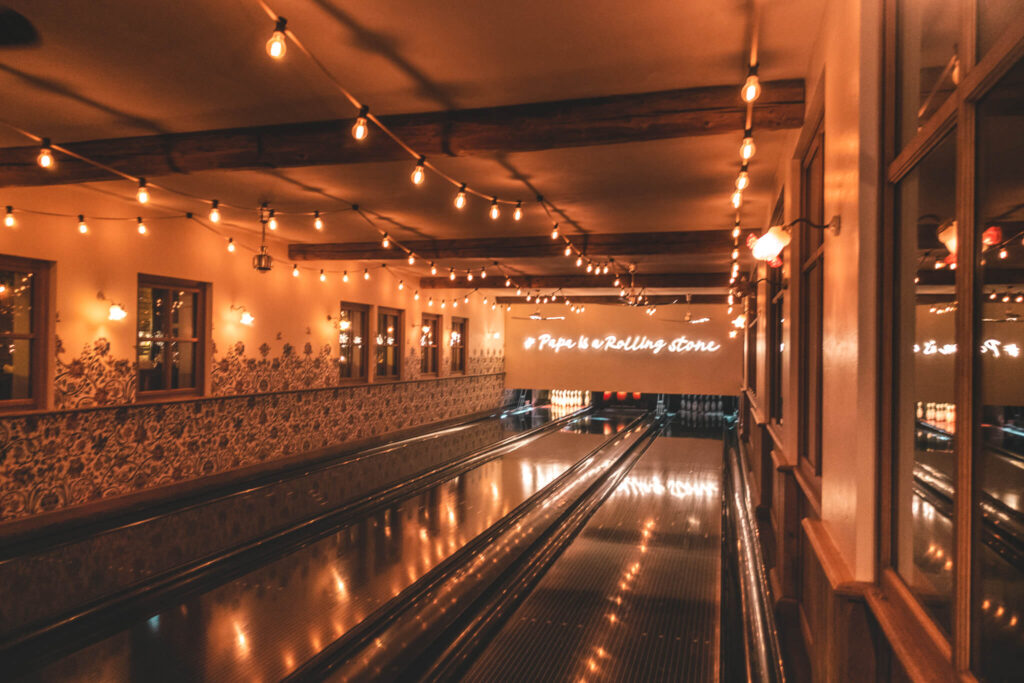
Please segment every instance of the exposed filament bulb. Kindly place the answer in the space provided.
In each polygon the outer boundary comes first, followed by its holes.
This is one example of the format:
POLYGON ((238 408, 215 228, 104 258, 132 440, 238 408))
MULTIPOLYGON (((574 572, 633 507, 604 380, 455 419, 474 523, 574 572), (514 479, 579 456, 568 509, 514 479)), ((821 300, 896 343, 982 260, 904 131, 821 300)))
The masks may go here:
POLYGON ((459 210, 463 209, 466 205, 467 201, 467 197, 465 189, 467 185, 462 184, 454 200, 454 206, 459 210))
POLYGON ((221 216, 219 208, 219 200, 212 200, 212 205, 209 214, 209 219, 212 223, 216 223, 220 222, 221 216))
POLYGON ((266 44, 266 50, 269 56, 275 59, 280 59, 284 57, 287 48, 285 32, 286 26, 286 19, 282 18, 278 18, 274 31, 266 44))
POLYGON ((140 235, 147 235, 147 228, 141 217, 137 218, 137 230, 140 235))
POLYGON ((748 103, 752 103, 758 99, 761 93, 761 85, 758 77, 756 73, 756 67, 753 67, 742 88, 741 96, 744 101, 748 103))
POLYGON ((497 202, 497 198, 493 198, 490 206, 489 215, 492 220, 497 220, 500 216, 500 208, 497 202))
POLYGON ((513 219, 516 221, 520 221, 522 217, 523 213, 521 202, 518 202, 513 212, 513 219))
POLYGON ((740 153, 741 159, 746 162, 753 158, 756 152, 756 147, 750 130, 745 131, 745 136, 741 142, 740 153))
POLYGON ((352 135, 357 141, 361 141, 367 138, 368 134, 368 122, 366 116, 368 112, 368 107, 364 105, 361 107, 352 129, 352 135))
POLYGON ((421 156, 418 160, 413 172, 412 171, 411 178, 413 184, 420 185, 424 183, 425 179, 425 158, 421 156))
POLYGON ((150 197, 145 178, 140 178, 136 196, 138 203, 144 204, 149 201, 150 197))
POLYGON ((319 211, 315 211, 314 218, 314 228, 319 231, 324 229, 324 223, 319 211))
POLYGON ((559 236, 559 230, 558 223, 555 223, 552 229, 551 234, 551 239, 557 239, 559 236))

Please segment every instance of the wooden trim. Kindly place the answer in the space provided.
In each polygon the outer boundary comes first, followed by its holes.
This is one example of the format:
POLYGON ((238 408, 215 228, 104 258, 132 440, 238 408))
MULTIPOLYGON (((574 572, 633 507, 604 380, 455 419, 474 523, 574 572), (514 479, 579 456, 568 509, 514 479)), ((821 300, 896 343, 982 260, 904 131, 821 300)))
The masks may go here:
POLYGON ((373 383, 381 383, 402 381, 404 377, 404 361, 406 349, 405 344, 406 340, 404 327, 405 323, 405 311, 401 309, 378 306, 373 309, 374 326, 372 339, 374 343, 373 374, 373 383), (377 352, 381 346, 375 341, 380 331, 377 327, 381 315, 388 315, 398 317, 395 326, 397 338, 394 345, 398 351, 396 362, 397 373, 393 375, 386 375, 382 376, 377 373, 377 352))
POLYGON ((750 409, 755 421, 758 426, 764 426, 766 423, 765 413, 759 408, 756 394, 749 389, 743 389, 744 393, 747 399, 750 409))
POLYGON ((982 98, 1024 55, 1024 14, 1021 14, 1006 28, 1001 36, 977 65, 968 72, 958 89, 966 100, 974 102, 982 98))
MULTIPOLYGON (((338 310, 340 322, 341 311, 347 311, 358 312, 365 316, 364 323, 364 342, 360 352, 362 356, 361 373, 357 376, 341 377, 341 370, 339 364, 337 381, 342 384, 350 384, 368 380, 370 375, 370 351, 372 336, 370 332, 371 318, 371 305, 343 300, 339 302, 338 310)), ((340 355, 341 344, 339 340, 337 346, 340 355)))
POLYGON ((765 429, 772 440, 772 449, 773 454, 777 452, 783 464, 777 464, 776 469, 780 470, 793 468, 795 464, 788 454, 786 445, 783 438, 782 425, 776 421, 770 420, 765 425, 765 429))
MULTIPOLYGON (((210 389, 212 349, 212 283, 141 273, 137 274, 136 305, 136 332, 133 336, 133 352, 137 361, 139 340, 138 329, 140 313, 138 303, 138 290, 144 287, 176 289, 193 292, 196 296, 194 336, 189 338, 153 337, 150 342, 169 342, 182 341, 195 344, 196 353, 194 386, 175 389, 142 390, 139 380, 140 369, 136 366, 136 402, 144 403, 152 401, 160 402, 176 397, 186 399, 206 395, 210 389)), ((163 350, 166 366, 165 379, 168 383, 171 371, 170 364, 166 363, 168 348, 163 350)))
POLYGON ((823 521, 804 518, 800 521, 810 545, 830 585, 831 590, 836 594, 845 597, 862 598, 865 592, 870 584, 855 581, 852 574, 827 529, 823 521))
POLYGON ((0 254, 0 269, 32 273, 32 321, 32 332, 28 334, 12 334, 7 338, 28 339, 30 350, 29 383, 30 397, 23 399, 0 400, 0 415, 9 416, 52 408, 54 399, 52 389, 55 372, 55 342, 56 296, 55 276, 56 266, 55 262, 0 254))
POLYGON ((959 99, 959 90, 950 95, 911 141, 907 142, 897 156, 889 165, 887 171, 887 178, 890 183, 896 183, 907 173, 914 168, 917 164, 955 125, 959 99))

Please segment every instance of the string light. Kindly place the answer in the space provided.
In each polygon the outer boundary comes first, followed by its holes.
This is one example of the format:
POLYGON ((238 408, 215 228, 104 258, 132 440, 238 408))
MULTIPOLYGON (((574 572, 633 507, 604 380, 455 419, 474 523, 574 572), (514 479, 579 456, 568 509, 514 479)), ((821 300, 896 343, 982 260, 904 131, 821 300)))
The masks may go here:
POLYGON ((287 49, 285 32, 287 20, 282 17, 278 17, 276 24, 275 29, 270 38, 266 44, 266 50, 269 56, 275 59, 280 59, 284 57, 287 49))
POLYGON ((567 257, 571 256, 572 250, 572 249, 571 245, 567 245, 564 250, 564 255, 567 257))
POLYGON ((227 247, 227 251, 230 253, 234 253, 236 249, 236 247, 233 241, 233 238, 229 238, 228 241, 227 247))
POLYGON ((516 292, 516 296, 520 296, 522 292, 521 288, 517 287, 516 292))
POLYGON ((416 185, 420 185, 424 183, 425 179, 425 157, 420 156, 414 169, 411 175, 412 182, 416 185))
POLYGON ((319 231, 323 230, 324 223, 319 211, 314 211, 314 228, 319 231))
POLYGON ((587 265, 586 269, 588 273, 594 272, 593 271, 593 267, 592 263, 588 262, 587 265))
POLYGON ((487 278, 487 272, 485 267, 482 267, 480 276, 483 280, 487 278))
POLYGON ((13 214, 13 206, 6 206, 5 216, 4 221, 5 226, 10 228, 15 226, 15 218, 13 214))
POLYGON ((78 231, 82 234, 88 234, 88 227, 85 220, 83 215, 79 213, 78 218, 78 231))
POLYGON ((431 274, 436 276, 438 271, 436 266, 432 261, 430 270, 431 274))
POLYGON ((349 282, 349 277, 348 275, 347 270, 343 272, 342 280, 345 284, 349 282))
POLYGON ((575 263, 577 267, 581 267, 583 262, 582 256, 578 256, 575 263))
POLYGON ((761 93, 761 87, 757 73, 757 64, 750 67, 749 74, 744 84, 741 92, 741 96, 744 101, 749 104, 757 100, 761 93))
POLYGON ((364 268, 364 272, 363 276, 364 280, 368 281, 370 279, 370 275, 367 268, 364 268))
POLYGON ((744 137, 741 143, 740 152, 741 159, 746 162, 753 158, 756 152, 756 146, 753 139, 751 129, 747 128, 744 132, 744 137))
POLYGON ((43 138, 37 158, 37 162, 39 166, 45 169, 52 170, 55 168, 55 160, 52 151, 49 138, 43 138))
POLYGON ((469 297, 470 296, 466 295, 464 297, 464 303, 468 305, 469 301, 469 297))
POLYGON ((450 268, 449 279, 453 282, 456 278, 454 268, 450 268))
POLYGON ((149 201, 150 197, 145 178, 140 178, 136 196, 137 200, 140 204, 145 204, 149 201))
POLYGON ((497 220, 500 216, 500 209, 497 202, 497 198, 492 198, 492 200, 489 211, 489 215, 492 220, 497 220))
POLYGON ((613 283, 614 288, 615 287, 619 287, 621 282, 619 277, 616 277, 613 283))
POLYGON ((511 304, 507 304, 506 307, 506 312, 511 312, 511 304))
POLYGON ((278 226, 278 222, 276 218, 274 209, 270 209, 268 214, 267 227, 271 230, 276 230, 278 226))
POLYGON ((293 268, 292 273, 293 277, 299 277, 300 273, 299 268, 298 270, 297 264, 293 264, 293 268))
POLYGON ((505 286, 506 288, 511 287, 512 283, 511 279, 507 277, 505 281, 505 286))
POLYGON ((389 236, 386 232, 382 239, 381 244, 382 248, 387 249, 390 247, 390 240, 389 236))
POLYGON ((1008 255, 1008 251, 1004 248, 999 251, 998 255, 1000 259, 1006 259, 1008 255))
POLYGON ((420 299, 419 291, 417 290, 415 290, 413 298, 417 301, 420 299))
POLYGON ((467 271, 466 278, 468 279, 466 280, 472 282, 474 275, 473 277, 473 273, 471 271, 467 271))
POLYGON ((555 223, 552 229, 551 234, 551 239, 557 239, 559 235, 559 227, 558 223, 555 223))
POLYGON ((414 254, 410 252, 407 259, 407 262, 410 266, 415 264, 416 259, 414 254))
POLYGON ((466 185, 464 182, 460 187, 458 192, 455 197, 454 202, 455 207, 460 210, 466 206, 467 200, 466 189, 466 185))
POLYGON ((513 212, 513 219, 516 221, 520 221, 523 215, 522 204, 520 200, 516 206, 513 212))
POLYGON ((320 282, 326 282, 327 277, 325 271, 321 269, 319 274, 319 278, 320 282))
POLYGON ((361 141, 367 138, 368 134, 368 124, 366 116, 368 112, 368 106, 363 105, 360 109, 352 129, 352 135, 357 141, 361 141))
POLYGON ((458 305, 458 300, 453 298, 452 307, 453 309, 457 309, 459 304, 458 305))
POLYGON ((433 301, 432 297, 429 297, 428 299, 428 303, 427 305, 431 307, 433 306, 433 301))
POLYGON ((735 184, 737 191, 742 191, 748 188, 750 183, 748 170, 746 170, 747 166, 744 163, 737 177, 735 184))
POLYGON ((219 223, 221 218, 219 207, 219 200, 214 199, 209 213, 209 220, 213 223, 219 223))
POLYGON ((137 230, 140 235, 147 235, 147 228, 141 217, 137 217, 137 230))
POLYGON ((446 301, 443 297, 442 301, 441 299, 440 308, 443 309, 446 307, 446 301))
POLYGON ((400 290, 400 291, 404 289, 404 281, 400 280, 398 284, 398 290, 400 290))

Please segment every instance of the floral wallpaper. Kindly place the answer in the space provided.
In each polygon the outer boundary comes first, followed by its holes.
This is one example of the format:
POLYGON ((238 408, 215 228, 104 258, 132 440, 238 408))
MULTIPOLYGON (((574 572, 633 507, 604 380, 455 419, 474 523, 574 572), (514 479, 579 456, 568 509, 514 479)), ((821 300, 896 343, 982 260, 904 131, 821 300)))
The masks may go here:
POLYGON ((403 360, 406 382, 357 386, 336 386, 337 366, 328 345, 317 349, 307 342, 300 350, 285 342, 279 355, 271 355, 271 346, 265 342, 252 355, 243 343, 235 343, 221 356, 215 348, 211 374, 212 397, 156 404, 136 404, 136 368, 132 361, 111 357, 109 341, 100 338, 70 359, 58 337, 56 381, 54 385, 56 412, 0 419, 0 522, 195 478, 302 452, 486 410, 500 405, 503 399, 503 359, 499 350, 471 355, 467 375, 419 380, 419 355, 414 347, 403 360))

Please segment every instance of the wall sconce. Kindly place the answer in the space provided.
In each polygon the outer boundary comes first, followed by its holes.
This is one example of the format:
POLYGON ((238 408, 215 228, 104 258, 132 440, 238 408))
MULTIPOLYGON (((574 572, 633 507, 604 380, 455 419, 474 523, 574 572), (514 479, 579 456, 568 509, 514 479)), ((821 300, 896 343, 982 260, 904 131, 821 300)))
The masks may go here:
POLYGON ((252 326, 255 320, 253 315, 247 310, 245 306, 239 305, 231 305, 229 310, 236 311, 240 311, 239 322, 244 325, 248 326, 252 326))
POLYGON ((108 315, 108 320, 113 321, 120 321, 125 319, 128 314, 126 310, 122 304, 114 302, 106 298, 103 292, 101 291, 97 293, 98 300, 109 302, 108 315))
POLYGON ((790 228, 794 225, 801 223, 816 229, 830 229, 835 234, 839 234, 841 221, 840 216, 835 215, 828 224, 821 225, 816 224, 806 219, 799 218, 782 225, 773 226, 765 233, 759 237, 751 236, 748 240, 748 244, 754 257, 759 260, 766 261, 773 267, 778 267, 782 264, 779 256, 782 251, 791 242, 790 228))

